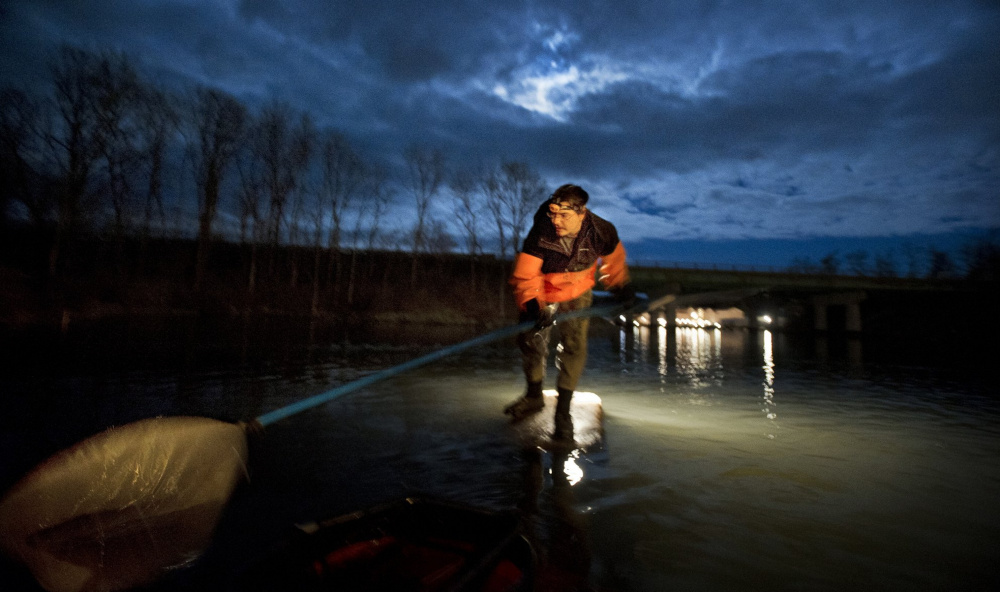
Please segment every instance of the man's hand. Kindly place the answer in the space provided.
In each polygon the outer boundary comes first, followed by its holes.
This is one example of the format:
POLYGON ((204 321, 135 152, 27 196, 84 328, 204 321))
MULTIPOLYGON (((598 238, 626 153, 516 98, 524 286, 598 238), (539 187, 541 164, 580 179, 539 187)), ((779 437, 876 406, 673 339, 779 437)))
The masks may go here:
POLYGON ((552 312, 548 306, 542 306, 537 299, 533 299, 525 303, 525 311, 520 314, 520 322, 535 322, 535 330, 540 330, 553 324, 554 321, 552 312))

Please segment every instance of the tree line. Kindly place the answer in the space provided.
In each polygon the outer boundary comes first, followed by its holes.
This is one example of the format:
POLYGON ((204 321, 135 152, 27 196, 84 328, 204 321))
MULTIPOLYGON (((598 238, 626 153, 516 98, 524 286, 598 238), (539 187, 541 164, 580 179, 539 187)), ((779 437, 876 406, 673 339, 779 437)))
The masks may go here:
POLYGON ((145 76, 128 55, 118 52, 92 52, 65 45, 50 60, 46 90, 32 92, 16 88, 0 89, 0 210, 4 228, 23 227, 46 239, 44 274, 54 279, 74 266, 74 243, 98 237, 111 246, 112 258, 124 272, 125 245, 136 243, 144 254, 150 241, 183 238, 195 241, 192 286, 202 288, 219 242, 238 243, 246 255, 244 286, 252 294, 263 281, 297 285, 306 275, 313 284, 314 309, 328 288, 354 272, 346 267, 345 256, 360 249, 400 251, 410 254, 409 287, 414 289, 421 280, 420 264, 429 255, 447 253, 459 246, 472 256, 473 279, 477 255, 511 257, 523 238, 532 213, 547 192, 541 175, 526 163, 511 161, 451 171, 440 149, 413 144, 400 155, 363 156, 338 129, 318 126, 311 115, 274 100, 254 109, 222 89, 202 86, 173 91, 145 76), (435 214, 436 208, 450 212, 444 220, 435 214), (287 257, 287 247, 295 247, 296 257, 287 257), (395 215, 405 206, 408 215, 395 215))
MULTIPOLYGON (((508 161, 453 170, 441 150, 421 145, 408 146, 401 154, 363 155, 342 131, 316 124, 312 116, 277 100, 253 108, 221 89, 203 86, 172 90, 146 76, 128 55, 118 52, 93 52, 64 45, 51 57, 45 85, 39 90, 0 88, 0 223, 5 231, 27 229, 42 255, 34 271, 51 280, 86 265, 81 259, 87 252, 123 276, 152 267, 150 243, 182 239, 194 245, 189 282, 196 292, 203 289, 219 247, 237 245, 240 253, 240 278, 229 278, 250 295, 267 286, 309 287, 313 312, 337 298, 349 305, 359 298, 357 281, 372 281, 371 257, 365 270, 359 252, 389 251, 408 254, 405 268, 377 279, 381 286, 413 290, 442 278, 428 277, 428 258, 459 250, 468 254, 469 294, 487 294, 501 303, 506 286, 495 264, 487 274, 482 259, 509 260, 521 244, 534 211, 546 194, 545 181, 528 163, 508 161), (77 248, 83 240, 104 244, 99 250, 77 248)), ((984 240, 962 249, 963 269, 947 252, 932 250, 921 260, 916 249, 904 249, 902 269, 893 253, 831 253, 819 261, 795 259, 788 271, 910 277, 996 279, 998 249, 996 240, 984 240)))
POLYGON ((788 268, 788 272, 832 275, 845 274, 872 277, 901 277, 940 280, 966 279, 979 282, 996 282, 1000 277, 1000 242, 995 232, 987 236, 966 242, 959 250, 957 260, 951 253, 932 247, 925 249, 904 242, 898 253, 889 250, 872 254, 863 249, 853 250, 842 255, 835 250, 816 261, 806 258, 795 258, 788 268))

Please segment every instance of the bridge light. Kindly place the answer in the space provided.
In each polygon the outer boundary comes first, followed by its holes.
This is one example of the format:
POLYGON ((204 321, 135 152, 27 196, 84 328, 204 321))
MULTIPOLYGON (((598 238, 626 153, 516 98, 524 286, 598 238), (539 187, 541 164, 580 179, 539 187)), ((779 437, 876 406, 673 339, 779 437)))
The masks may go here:
POLYGON ((762 323, 767 324, 771 324, 773 321, 772 317, 768 315, 763 315, 758 317, 757 316, 757 320, 762 323))

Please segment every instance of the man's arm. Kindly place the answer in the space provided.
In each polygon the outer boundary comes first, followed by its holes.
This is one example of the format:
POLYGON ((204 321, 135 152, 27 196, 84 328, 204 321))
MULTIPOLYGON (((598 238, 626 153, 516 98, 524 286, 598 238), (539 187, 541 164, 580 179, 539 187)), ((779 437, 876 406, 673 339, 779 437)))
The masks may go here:
POLYGON ((601 275, 600 280, 603 285, 608 289, 620 288, 629 283, 629 278, 628 269, 626 263, 626 252, 620 240, 613 251, 608 255, 602 257, 603 262, 600 268, 601 275))
POLYGON ((604 263, 601 267, 602 275, 600 279, 602 284, 613 293, 616 300, 627 310, 632 309, 637 303, 635 290, 631 283, 626 262, 626 253, 620 241, 612 252, 603 258, 604 263))
POLYGON ((546 304, 544 296, 544 278, 541 271, 543 262, 541 258, 521 252, 516 259, 514 270, 509 281, 513 288, 515 300, 520 310, 524 311, 527 303, 535 298, 541 307, 546 304))

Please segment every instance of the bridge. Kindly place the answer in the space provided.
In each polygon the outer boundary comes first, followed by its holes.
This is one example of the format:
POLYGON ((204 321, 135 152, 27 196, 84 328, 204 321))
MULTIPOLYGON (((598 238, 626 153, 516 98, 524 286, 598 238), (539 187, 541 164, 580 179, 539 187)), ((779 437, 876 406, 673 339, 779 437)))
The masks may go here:
POLYGON ((885 323, 886 312, 909 311, 924 306, 931 301, 937 302, 946 294, 953 295, 961 289, 957 281, 910 278, 798 273, 714 268, 673 268, 634 266, 629 269, 636 290, 647 294, 650 299, 649 314, 634 321, 651 323, 655 318, 664 325, 692 324, 757 328, 784 328, 801 330, 863 332, 871 319, 885 323))

